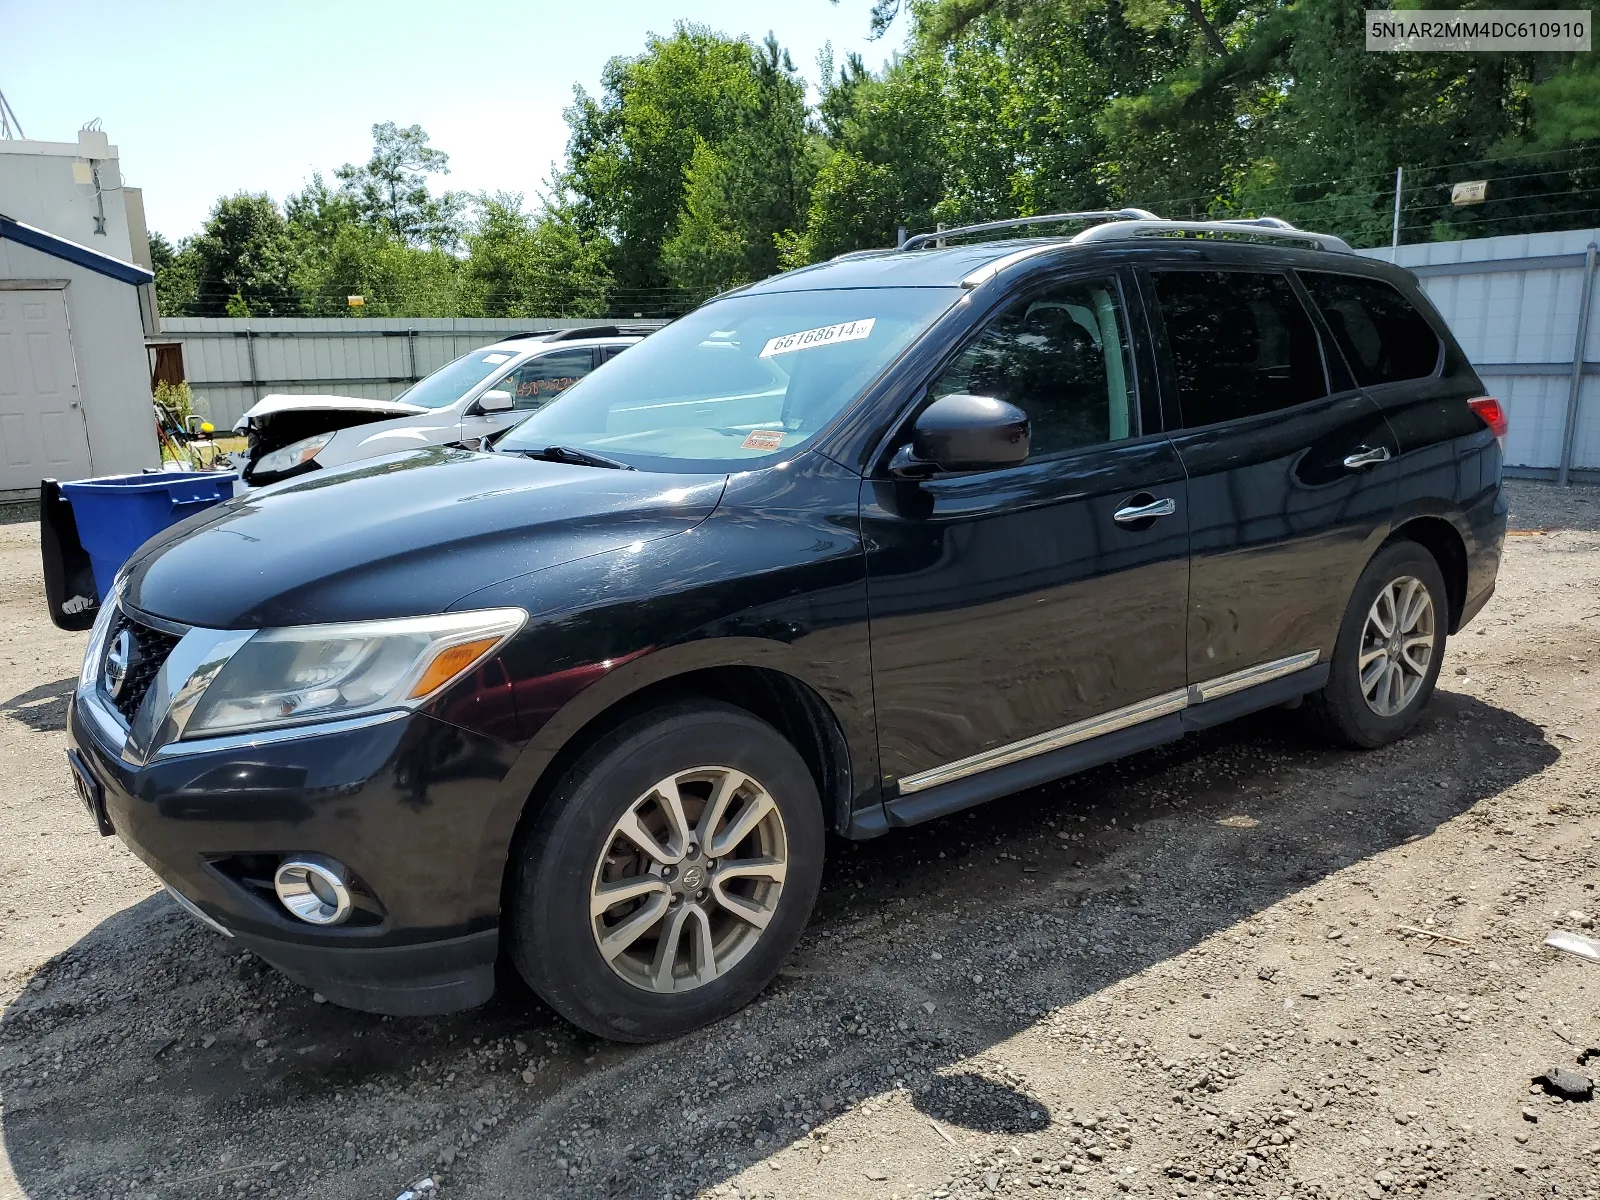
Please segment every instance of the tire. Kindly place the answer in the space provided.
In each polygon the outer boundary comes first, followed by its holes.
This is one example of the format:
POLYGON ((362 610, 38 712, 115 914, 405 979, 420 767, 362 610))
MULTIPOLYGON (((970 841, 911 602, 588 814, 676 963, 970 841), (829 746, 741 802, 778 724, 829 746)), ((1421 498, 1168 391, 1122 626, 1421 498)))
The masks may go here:
POLYGON ((770 725, 737 708, 710 700, 658 708, 622 723, 583 754, 561 780, 513 855, 508 939, 512 960, 530 987, 559 1014, 590 1032, 618 1041, 649 1042, 672 1038, 730 1015, 752 1000, 773 978, 805 928, 817 894, 826 844, 822 808, 812 775, 795 748, 770 725), (617 900, 592 916, 592 893, 607 887, 640 894, 617 900), (750 832, 731 845, 718 840, 735 835, 748 818, 756 821, 750 832), (671 961, 662 952, 669 930, 675 935, 671 961), (673 817, 668 790, 677 795, 680 820, 673 817), (712 811, 722 791, 728 795, 719 813, 712 811), (602 936, 615 957, 601 951, 602 936), (717 822, 705 839, 707 819, 717 822))
MULTIPOLYGON (((1430 552, 1416 542, 1402 541, 1383 547, 1366 567, 1354 588, 1336 642, 1327 686, 1306 699, 1305 711, 1314 728, 1331 741, 1359 748, 1377 748, 1400 738, 1414 726, 1433 693, 1444 654, 1449 616, 1448 596, 1441 570, 1430 552), (1386 678, 1371 688, 1363 688, 1363 657, 1378 654, 1378 644, 1385 642, 1380 624, 1374 624, 1374 607, 1385 593, 1389 594, 1388 612, 1392 614, 1397 594, 1404 602, 1409 580, 1418 582, 1427 594, 1432 639, 1424 671, 1414 671, 1421 645, 1412 643, 1423 623, 1420 617, 1400 637, 1407 648, 1401 658, 1393 657, 1394 637, 1389 638, 1381 659, 1374 656, 1364 669, 1384 669, 1386 678), (1400 685, 1392 687, 1386 675, 1390 669, 1399 669, 1403 678, 1400 685)), ((1401 615, 1400 625, 1418 599, 1414 592, 1401 615)))

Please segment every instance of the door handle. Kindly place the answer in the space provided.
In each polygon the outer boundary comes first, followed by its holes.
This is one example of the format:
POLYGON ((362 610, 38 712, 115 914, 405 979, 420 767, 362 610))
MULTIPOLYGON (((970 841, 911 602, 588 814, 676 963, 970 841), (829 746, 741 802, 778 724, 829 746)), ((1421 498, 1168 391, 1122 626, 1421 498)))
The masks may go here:
POLYGON ((1176 511, 1176 502, 1169 497, 1143 504, 1125 506, 1115 511, 1113 518, 1117 523, 1130 524, 1153 518, 1173 515, 1176 511))
POLYGON ((1342 463, 1347 469, 1356 470, 1388 461, 1392 456, 1389 450, 1385 445, 1361 450, 1344 458, 1342 463))

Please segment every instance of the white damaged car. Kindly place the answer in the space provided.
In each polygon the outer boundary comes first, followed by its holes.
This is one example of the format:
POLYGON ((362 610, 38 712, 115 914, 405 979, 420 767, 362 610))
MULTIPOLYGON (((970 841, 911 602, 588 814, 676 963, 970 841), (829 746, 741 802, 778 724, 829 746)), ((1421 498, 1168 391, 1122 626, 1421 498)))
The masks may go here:
POLYGON ((474 449, 548 403, 554 396, 640 340, 650 329, 598 326, 515 336, 463 355, 388 401, 345 396, 271 394, 260 399, 234 427, 248 438, 242 478, 249 486, 260 486, 356 460, 422 446, 458 444, 474 449))

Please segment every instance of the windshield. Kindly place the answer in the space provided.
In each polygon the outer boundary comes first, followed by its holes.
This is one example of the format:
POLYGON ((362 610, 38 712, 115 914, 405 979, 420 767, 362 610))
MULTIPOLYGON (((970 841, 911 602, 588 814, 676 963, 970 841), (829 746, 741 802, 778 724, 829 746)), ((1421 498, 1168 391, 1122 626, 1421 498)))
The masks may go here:
POLYGON ((661 330, 581 381, 511 431, 496 445, 499 451, 539 450, 555 445, 584 449, 648 469, 719 471, 749 466, 753 460, 791 451, 810 440, 963 293, 956 288, 879 288, 737 295, 710 303, 661 330))
POLYGON ((492 374, 503 369, 507 363, 518 357, 517 352, 478 350, 457 359, 418 382, 395 398, 396 402, 408 403, 432 409, 444 407, 456 402, 476 385, 492 374))

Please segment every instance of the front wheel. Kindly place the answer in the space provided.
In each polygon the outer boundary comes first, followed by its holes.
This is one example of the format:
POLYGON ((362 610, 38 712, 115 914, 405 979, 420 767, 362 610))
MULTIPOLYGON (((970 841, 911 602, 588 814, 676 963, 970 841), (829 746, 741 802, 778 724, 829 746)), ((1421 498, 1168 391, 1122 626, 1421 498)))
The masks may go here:
POLYGON ((1448 621, 1448 599, 1443 577, 1433 555, 1415 542, 1398 542, 1379 551, 1358 580, 1344 618, 1332 658, 1329 681, 1322 691, 1308 698, 1306 710, 1315 725, 1333 740, 1361 748, 1374 748, 1396 740, 1412 728, 1433 693, 1443 657, 1448 621))
POLYGON ((591 748, 565 775, 515 856, 509 945, 517 968, 537 994, 571 1022, 605 1037, 642 1042, 670 1038, 733 1013, 768 984, 799 938, 818 893, 825 839, 820 803, 811 773, 792 745, 771 727, 743 710, 709 701, 661 709, 626 722, 591 748))

